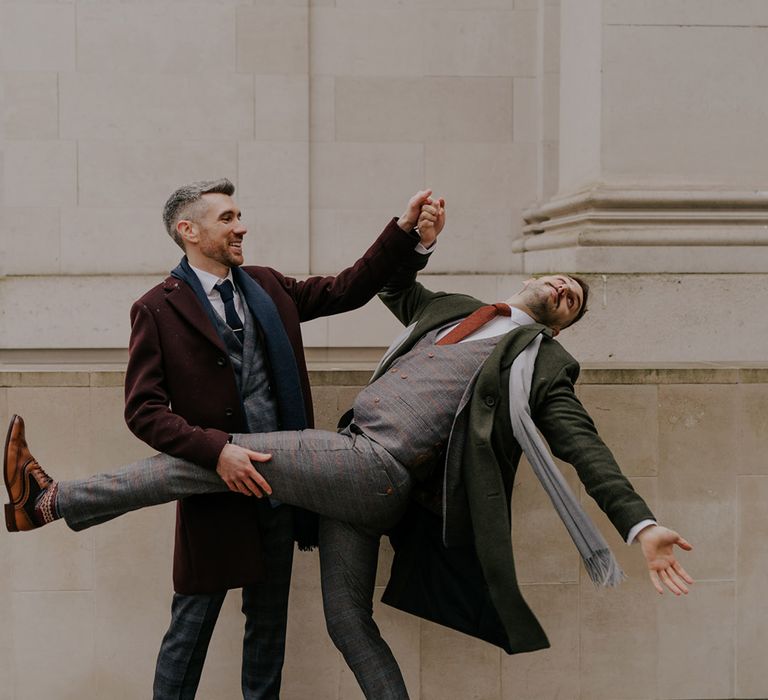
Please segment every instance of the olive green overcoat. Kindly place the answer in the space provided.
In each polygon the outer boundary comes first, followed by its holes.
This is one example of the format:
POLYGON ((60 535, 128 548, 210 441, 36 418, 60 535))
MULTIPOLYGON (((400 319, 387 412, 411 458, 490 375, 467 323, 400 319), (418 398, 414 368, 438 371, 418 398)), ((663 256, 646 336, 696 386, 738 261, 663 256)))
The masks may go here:
MULTIPOLYGON (((552 331, 536 323, 518 328, 505 335, 482 366, 459 409, 446 452, 444 464, 436 465, 432 479, 416 486, 408 513, 390 535, 396 554, 383 600, 390 605, 496 644, 511 654, 548 647, 547 637, 522 596, 516 577, 511 535, 511 496, 515 474, 522 451, 512 432, 509 416, 509 370, 514 358, 540 333, 544 334, 535 365, 530 397, 531 416, 556 457, 573 465, 586 489, 625 539, 633 525, 654 515, 623 474, 573 390, 580 366, 552 336, 552 331)), ((415 281, 401 289, 390 288, 379 296, 407 328, 385 355, 373 378, 384 372, 426 333, 468 315, 484 303, 467 295, 431 292, 415 281)))

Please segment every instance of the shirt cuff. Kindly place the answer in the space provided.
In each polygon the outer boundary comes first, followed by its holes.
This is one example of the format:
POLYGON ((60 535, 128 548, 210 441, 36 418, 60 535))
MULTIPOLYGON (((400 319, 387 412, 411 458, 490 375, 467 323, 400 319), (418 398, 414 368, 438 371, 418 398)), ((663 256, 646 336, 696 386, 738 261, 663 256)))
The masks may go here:
POLYGON ((436 239, 427 249, 420 241, 415 247, 415 252, 422 254, 429 254, 433 252, 436 246, 437 242, 436 239))
POLYGON ((654 525, 658 524, 657 521, 650 519, 645 520, 641 521, 631 528, 628 534, 626 542, 630 546, 634 541, 637 535, 641 530, 650 525, 654 525))

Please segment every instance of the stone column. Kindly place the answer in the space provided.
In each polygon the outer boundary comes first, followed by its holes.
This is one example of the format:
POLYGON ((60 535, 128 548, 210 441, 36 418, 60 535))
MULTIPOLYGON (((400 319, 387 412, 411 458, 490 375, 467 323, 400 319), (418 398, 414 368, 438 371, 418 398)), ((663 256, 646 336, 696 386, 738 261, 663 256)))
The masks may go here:
POLYGON ((515 251, 523 254, 526 272, 565 270, 592 273, 672 274, 677 273, 764 273, 768 268, 768 144, 765 129, 768 107, 765 72, 768 61, 768 5, 755 1, 724 3, 713 0, 683 0, 679 2, 620 0, 562 0, 560 45, 559 180, 557 193, 525 212, 525 234, 515 242, 515 251))

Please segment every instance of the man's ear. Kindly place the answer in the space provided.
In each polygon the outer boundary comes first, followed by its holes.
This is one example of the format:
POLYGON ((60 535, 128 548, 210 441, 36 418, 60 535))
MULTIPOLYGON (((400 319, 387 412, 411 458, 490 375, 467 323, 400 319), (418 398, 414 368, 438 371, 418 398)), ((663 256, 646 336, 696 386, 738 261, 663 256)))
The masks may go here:
POLYGON ((176 229, 178 233, 181 237, 185 244, 188 243, 197 243, 199 240, 199 234, 197 228, 192 221, 183 219, 177 222, 176 229))

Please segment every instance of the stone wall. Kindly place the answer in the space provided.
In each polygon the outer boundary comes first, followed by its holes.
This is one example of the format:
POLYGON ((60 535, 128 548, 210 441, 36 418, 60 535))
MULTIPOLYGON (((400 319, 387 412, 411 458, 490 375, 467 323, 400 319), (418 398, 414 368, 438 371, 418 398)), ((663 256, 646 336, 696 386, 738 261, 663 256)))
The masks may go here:
MULTIPOLYGON (((582 495, 630 577, 618 590, 596 591, 583 572, 577 554, 527 464, 519 469, 513 507, 516 562, 525 597, 540 617, 553 645, 550 650, 510 658, 496 648, 376 604, 376 616, 403 669, 411 695, 415 700, 619 700, 680 700, 767 697, 768 681, 764 659, 768 622, 765 504, 768 499, 768 468, 763 447, 768 436, 768 368, 711 364, 685 367, 584 369, 577 391, 627 474, 661 520, 680 530, 696 547, 683 563, 697 581, 688 598, 658 597, 647 580, 639 552, 625 546, 582 491, 582 495)), ((85 700, 148 697, 156 652, 169 618, 174 507, 170 505, 135 513, 77 535, 60 523, 35 533, 0 536, 0 665, 0 700, 52 697, 85 700)), ((122 420, 122 373, 113 371, 7 371, 0 372, 0 425, 13 411, 24 415, 35 455, 58 478, 78 477, 147 455, 147 448, 129 434, 122 420)), ((362 697, 323 629, 316 554, 298 554, 295 565, 283 699, 351 700, 362 697)), ((234 591, 227 598, 208 658, 199 697, 204 700, 238 697, 242 619, 234 591)), ((330 428, 368 376, 368 370, 312 372, 318 424, 330 428)), ((383 546, 377 583, 385 584, 391 550, 383 546)), ((579 485, 572 469, 564 468, 572 487, 579 485)))
MULTIPOLYGON (((237 198, 249 228, 245 251, 248 262, 273 266, 287 274, 332 273, 352 262, 416 190, 428 185, 449 197, 454 235, 446 238, 432 269, 449 276, 459 272, 509 274, 521 270, 522 258, 511 253, 511 242, 523 232, 522 210, 539 197, 539 23, 538 0, 474 0, 386 2, 375 0, 246 0, 129 2, 115 0, 5 1, 0 4, 0 73, 4 100, 0 121, 3 178, 0 182, 0 361, 11 352, 124 349, 127 344, 129 303, 176 265, 180 252, 161 228, 160 211, 167 195, 182 182, 227 175, 237 184, 237 198), (25 309, 25 323, 18 323, 17 307, 25 309)), ((306 334, 310 347, 377 345, 374 322, 357 321, 351 327, 316 323, 306 334)), ((549 9, 547 70, 557 75, 556 4, 549 9)))

